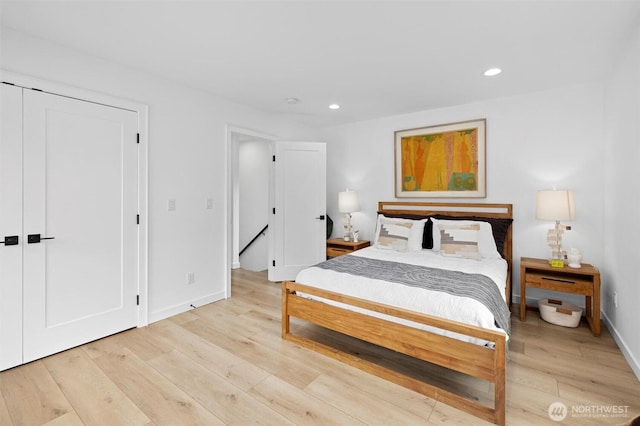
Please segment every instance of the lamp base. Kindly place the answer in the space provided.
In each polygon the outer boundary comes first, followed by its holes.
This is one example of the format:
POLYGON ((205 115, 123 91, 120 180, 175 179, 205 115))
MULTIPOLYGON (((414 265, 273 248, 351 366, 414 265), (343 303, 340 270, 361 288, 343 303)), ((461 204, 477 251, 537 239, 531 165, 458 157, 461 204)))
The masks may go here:
POLYGON ((555 227, 550 229, 547 234, 547 243, 551 250, 551 256, 549 260, 550 265, 556 267, 564 267, 564 263, 566 258, 566 252, 562 248, 562 238, 566 227, 560 224, 559 221, 556 221, 555 227))
POLYGON ((345 242, 350 242, 352 239, 352 231, 351 218, 351 214, 346 212, 344 220, 344 231, 343 238, 345 242))

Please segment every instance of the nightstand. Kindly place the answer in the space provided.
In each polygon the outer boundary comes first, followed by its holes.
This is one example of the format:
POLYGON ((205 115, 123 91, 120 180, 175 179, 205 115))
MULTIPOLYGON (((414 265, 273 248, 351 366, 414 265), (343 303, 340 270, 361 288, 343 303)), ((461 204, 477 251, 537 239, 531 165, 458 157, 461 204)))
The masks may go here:
POLYGON ((327 240, 326 251, 326 255, 328 258, 335 257, 347 254, 352 253, 363 248, 370 246, 370 242, 366 240, 361 240, 357 242, 346 241, 342 238, 335 238, 327 240))
POLYGON ((539 259, 522 257, 520 267, 520 320, 524 322, 526 318, 526 287, 583 295, 585 296, 585 303, 586 317, 592 332, 596 336, 600 336, 600 274, 597 268, 589 264, 583 263, 580 268, 571 268, 567 266, 560 268, 551 266, 547 259, 539 259))

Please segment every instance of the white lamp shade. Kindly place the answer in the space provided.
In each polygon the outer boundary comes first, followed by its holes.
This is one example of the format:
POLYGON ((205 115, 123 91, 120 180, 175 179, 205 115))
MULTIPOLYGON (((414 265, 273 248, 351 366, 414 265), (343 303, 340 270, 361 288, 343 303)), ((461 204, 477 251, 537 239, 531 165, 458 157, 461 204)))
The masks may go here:
POLYGON ((536 210, 536 219, 541 220, 564 221, 575 220, 575 204, 573 191, 563 190, 546 190, 544 191, 538 191, 537 195, 536 210))
POLYGON ((355 212, 360 210, 360 206, 357 193, 356 191, 351 191, 347 190, 339 193, 338 202, 339 213, 350 213, 355 212))

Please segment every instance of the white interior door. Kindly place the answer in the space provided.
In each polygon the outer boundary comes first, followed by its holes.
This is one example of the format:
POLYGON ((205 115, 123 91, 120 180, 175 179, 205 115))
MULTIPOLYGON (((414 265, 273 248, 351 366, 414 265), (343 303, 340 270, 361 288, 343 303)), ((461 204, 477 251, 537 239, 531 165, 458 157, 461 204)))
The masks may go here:
POLYGON ((23 127, 23 203, 23 363, 135 326, 137 322, 137 149, 137 114, 131 111, 31 90, 24 90, 23 127), (42 241, 28 235, 39 235, 42 241))
POLYGON ((269 264, 268 279, 272 281, 293 280, 300 270, 326 259, 326 145, 322 143, 276 141, 275 146, 274 178, 273 189, 275 210, 268 228, 273 229, 271 241, 272 262, 269 264))
POLYGON ((0 243, 0 279, 0 371, 22 364, 22 213, 22 88, 5 84, 0 84, 0 203, 0 243), (11 241, 12 236, 17 239, 16 244, 11 241))

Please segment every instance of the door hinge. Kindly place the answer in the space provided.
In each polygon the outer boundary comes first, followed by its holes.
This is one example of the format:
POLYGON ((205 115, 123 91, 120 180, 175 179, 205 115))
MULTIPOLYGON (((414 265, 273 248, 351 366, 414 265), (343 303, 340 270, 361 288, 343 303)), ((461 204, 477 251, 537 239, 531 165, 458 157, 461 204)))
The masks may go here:
POLYGON ((276 262, 274 259, 272 262, 272 266, 275 267, 276 266, 276 262))
POLYGON ((272 161, 275 162, 276 161, 276 157, 274 154, 272 157, 272 161))
POLYGON ((139 144, 140 142, 140 135, 141 134, 137 133, 136 143, 139 144))
POLYGON ((137 216, 136 219, 136 224, 138 224, 139 226, 140 222, 140 218, 139 214, 135 215, 137 216))
POLYGON ((140 302, 140 297, 138 294, 136 297, 136 305, 139 306, 140 302))
POLYGON ((272 214, 276 214, 276 209, 274 208, 273 207, 272 214))

